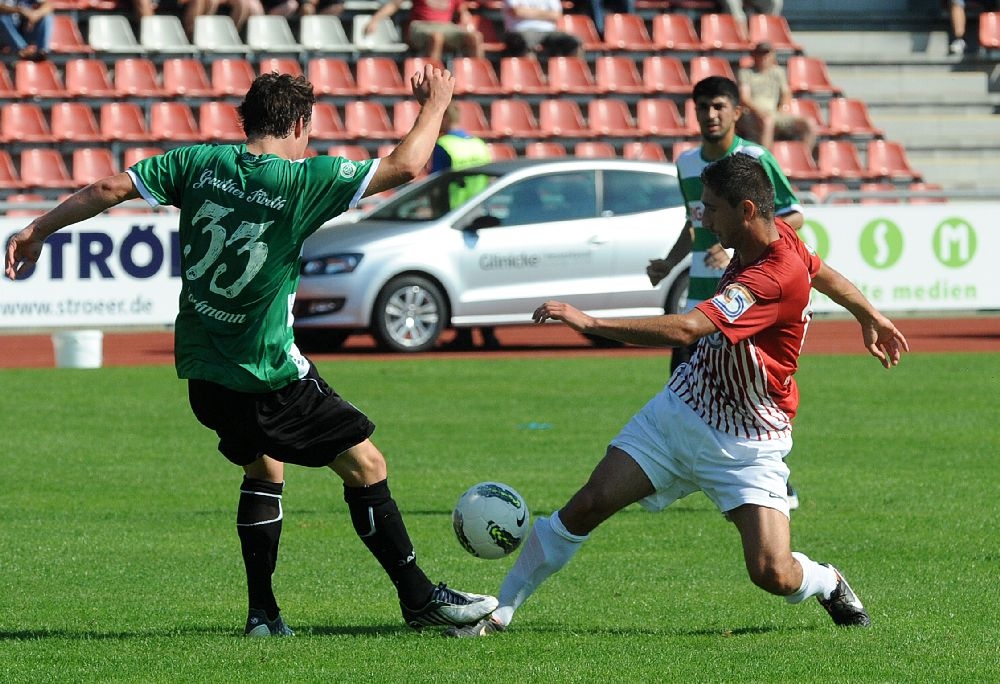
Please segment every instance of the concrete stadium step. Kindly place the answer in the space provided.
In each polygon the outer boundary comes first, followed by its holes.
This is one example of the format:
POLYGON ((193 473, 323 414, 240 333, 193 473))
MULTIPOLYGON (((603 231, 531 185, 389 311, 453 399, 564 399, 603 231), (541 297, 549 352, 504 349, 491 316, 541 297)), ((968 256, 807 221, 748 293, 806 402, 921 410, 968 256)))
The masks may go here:
POLYGON ((984 149, 994 156, 1000 148, 1000 116, 985 114, 978 115, 929 113, 921 114, 889 114, 876 108, 871 114, 877 126, 883 129, 887 139, 906 141, 907 152, 944 147, 954 149, 984 149))

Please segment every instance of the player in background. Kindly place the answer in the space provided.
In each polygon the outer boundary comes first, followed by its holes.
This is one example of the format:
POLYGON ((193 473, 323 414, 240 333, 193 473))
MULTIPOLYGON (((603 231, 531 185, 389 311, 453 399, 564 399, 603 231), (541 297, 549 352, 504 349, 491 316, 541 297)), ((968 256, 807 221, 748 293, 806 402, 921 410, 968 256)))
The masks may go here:
POLYGON ((635 501, 654 512, 695 491, 702 490, 739 531, 747 570, 753 584, 794 604, 814 595, 838 626, 867 626, 870 622, 864 607, 838 569, 791 550, 789 510, 784 491, 788 470, 782 459, 792 446, 791 426, 799 397, 793 377, 810 317, 810 289, 812 285, 852 313, 860 323, 866 348, 888 368, 897 364, 907 344, 903 335, 845 278, 819 260, 787 224, 773 217, 773 188, 762 164, 748 156, 736 153, 709 165, 703 172, 703 224, 723 246, 735 252, 714 296, 686 313, 643 318, 598 319, 558 301, 547 301, 534 312, 535 323, 560 320, 575 330, 637 345, 697 345, 694 355, 615 437, 586 484, 557 512, 537 520, 499 591, 500 607, 480 624, 449 630, 451 636, 474 637, 506 630, 516 611, 541 583, 568 563, 596 526, 635 501))
POLYGON ((365 415, 330 388, 294 344, 291 309, 299 277, 299 257, 303 241, 325 222, 357 204, 360 199, 403 184, 424 171, 455 85, 450 72, 428 66, 410 80, 421 109, 410 131, 387 157, 359 162, 328 156, 306 157, 314 99, 313 86, 303 78, 268 73, 255 79, 239 108, 247 141, 236 145, 201 144, 177 148, 85 187, 14 235, 7 244, 5 274, 12 279, 38 260, 46 238, 61 228, 87 219, 124 201, 141 197, 153 206, 168 204, 180 207, 181 293, 175 328, 175 365, 179 377, 188 380, 190 405, 198 420, 219 434, 219 452, 246 472, 240 488, 236 523, 246 570, 249 608, 245 634, 252 636, 290 636, 272 589, 283 516, 284 463, 332 469, 344 482, 344 496, 355 531, 394 583, 405 622, 412 627, 473 623, 495 608, 495 598, 456 591, 430 581, 419 566, 400 513, 388 487, 386 459, 369 438, 376 427, 365 415))
MULTIPOLYGON (((689 252, 692 256, 687 302, 683 310, 690 311, 695 305, 713 296, 719 280, 729 260, 729 255, 719 244, 715 236, 702 225, 701 172, 709 163, 738 152, 752 156, 760 161, 774 186, 775 214, 798 231, 803 225, 802 208, 788 180, 777 161, 765 147, 737 136, 736 127, 741 115, 739 86, 732 80, 719 76, 712 76, 695 83, 692 94, 702 140, 701 145, 679 155, 675 163, 680 187, 687 211, 687 221, 676 242, 664 259, 651 259, 646 272, 654 287, 679 265, 689 252)), ((674 347, 671 353, 671 375, 681 364, 689 362, 693 348, 674 347)), ((793 510, 799 506, 798 495, 789 482, 786 495, 793 510)))

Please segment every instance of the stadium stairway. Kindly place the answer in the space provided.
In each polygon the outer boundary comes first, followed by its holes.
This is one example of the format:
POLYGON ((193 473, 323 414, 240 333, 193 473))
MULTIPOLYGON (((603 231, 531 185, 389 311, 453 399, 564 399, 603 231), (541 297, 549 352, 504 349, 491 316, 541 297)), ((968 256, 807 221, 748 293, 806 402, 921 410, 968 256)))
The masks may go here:
POLYGON ((970 191, 1000 197, 1000 86, 997 82, 1000 72, 996 61, 974 53, 960 57, 947 55, 948 37, 945 31, 795 31, 795 38, 804 45, 807 54, 825 60, 831 79, 849 96, 866 102, 873 120, 885 131, 886 138, 903 142, 912 165, 921 171, 926 181, 941 184, 945 189, 970 191))

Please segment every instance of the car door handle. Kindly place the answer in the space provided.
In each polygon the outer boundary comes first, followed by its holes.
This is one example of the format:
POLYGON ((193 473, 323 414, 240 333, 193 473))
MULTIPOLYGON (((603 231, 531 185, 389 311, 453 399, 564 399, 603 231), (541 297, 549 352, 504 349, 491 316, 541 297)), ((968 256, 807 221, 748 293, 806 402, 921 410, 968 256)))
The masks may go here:
POLYGON ((610 242, 610 239, 603 237, 599 235, 595 235, 588 240, 588 244, 593 245, 601 245, 610 242))

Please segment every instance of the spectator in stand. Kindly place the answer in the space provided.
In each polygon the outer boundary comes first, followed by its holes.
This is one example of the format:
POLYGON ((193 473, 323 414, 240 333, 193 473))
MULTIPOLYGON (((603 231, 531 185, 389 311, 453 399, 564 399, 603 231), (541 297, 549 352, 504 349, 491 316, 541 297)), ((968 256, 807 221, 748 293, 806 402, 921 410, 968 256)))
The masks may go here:
POLYGON ((966 30, 966 21, 965 0, 950 0, 949 7, 949 12, 952 34, 952 40, 949 46, 949 54, 956 55, 963 55, 966 49, 966 42, 964 38, 966 30))
POLYGON ((775 50, 769 42, 761 42, 754 47, 751 53, 753 60, 752 66, 740 69, 738 75, 741 104, 745 112, 739 121, 739 134, 743 137, 757 142, 767 149, 771 149, 775 139, 801 139, 812 152, 817 136, 816 124, 810 119, 794 115, 790 112, 791 92, 785 71, 777 62, 775 50))
POLYGON ((54 20, 53 15, 54 5, 47 0, 0 0, 0 43, 5 48, 15 53, 21 59, 45 59, 50 48, 54 20))
POLYGON ((557 24, 563 13, 560 0, 504 0, 503 11, 505 35, 505 46, 504 56, 518 57, 533 55, 546 59, 553 56, 583 56, 582 42, 575 36, 557 29, 557 24))
MULTIPOLYGON (((724 0, 724 5, 725 11, 734 16, 742 28, 744 37, 748 37, 748 23, 747 16, 744 9, 744 0, 724 0)), ((755 12, 763 14, 776 15, 781 15, 783 7, 783 0, 750 0, 748 4, 755 12)))
POLYGON ((579 9, 581 13, 588 14, 592 19, 599 33, 603 36, 605 25, 605 17, 608 11, 632 14, 637 13, 635 0, 584 0, 579 3, 574 3, 574 7, 579 9))
POLYGON ((195 18, 202 15, 214 15, 228 8, 228 13, 238 30, 242 31, 249 16, 265 14, 261 0, 132 0, 136 15, 140 19, 144 16, 150 16, 154 14, 172 14, 180 17, 185 30, 189 38, 193 38, 195 18))
MULTIPOLYGON (((445 50, 465 56, 480 57, 485 56, 482 34, 477 30, 467 3, 463 0, 412 0, 412 5, 403 32, 404 41, 418 54, 442 63, 445 50)), ((365 29, 365 36, 373 35, 379 21, 387 20, 398 12, 404 0, 388 0, 372 17, 365 29)))
POLYGON ((289 17, 314 15, 318 14, 333 15, 341 15, 344 9, 344 0, 263 0, 264 10, 268 15, 277 15, 289 17))

